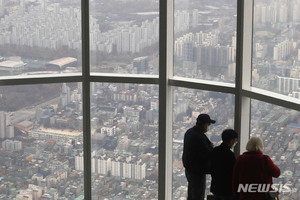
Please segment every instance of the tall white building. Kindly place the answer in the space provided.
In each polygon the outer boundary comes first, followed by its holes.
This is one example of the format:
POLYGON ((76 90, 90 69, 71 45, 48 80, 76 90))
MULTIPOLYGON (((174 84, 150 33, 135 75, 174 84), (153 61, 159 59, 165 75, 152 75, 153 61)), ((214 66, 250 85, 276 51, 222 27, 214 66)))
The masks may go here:
POLYGON ((4 14, 4 0, 0 0, 0 16, 3 16, 4 14))
POLYGON ((6 138, 13 138, 14 136, 14 126, 6 126, 6 138))
POLYGON ((159 102, 158 100, 158 96, 156 96, 152 98, 150 104, 150 109, 153 110, 158 110, 159 102))
POLYGON ((300 61, 300 49, 298 49, 298 61, 300 61))
POLYGON ((288 19, 288 7, 287 5, 283 5, 281 4, 279 8, 279 22, 284 23, 286 23, 288 19))
POLYGON ((6 116, 4 111, 0 111, 0 139, 1 139, 5 138, 6 134, 5 135, 6 131, 6 116))
POLYGON ((96 90, 95 89, 95 82, 92 82, 90 85, 90 91, 91 95, 95 94, 96 90))
POLYGON ((20 0, 20 10, 23 12, 21 13, 25 12, 25 0, 20 0))
POLYGON ((93 157, 92 159, 92 163, 91 170, 92 168, 92 173, 102 174, 103 175, 107 175, 108 171, 112 170, 111 169, 111 160, 110 158, 106 160, 106 159, 99 158, 93 157))
POLYGON ((47 0, 42 0, 41 5, 43 11, 46 11, 47 5, 47 0))
POLYGON ((289 41, 288 40, 284 40, 286 41, 283 41, 275 45, 273 49, 273 59, 276 60, 280 60, 285 59, 289 54, 290 56, 291 50, 291 45, 289 41))
POLYGON ((279 92, 284 94, 291 93, 299 91, 300 79, 298 78, 282 77, 277 76, 278 82, 278 90, 279 92))
POLYGON ((97 169, 98 159, 94 158, 91 158, 91 172, 94 173, 98 173, 97 169))
POLYGON ((14 141, 14 151, 18 151, 22 150, 22 142, 20 141, 14 141))
MULTIPOLYGON (((132 161, 130 157, 128 157, 122 161, 118 160, 121 158, 117 158, 113 160, 110 158, 100 157, 102 158, 92 157, 91 167, 92 171, 92 173, 103 174, 101 175, 106 175, 110 172, 111 176, 126 178, 132 179, 143 180, 146 176, 146 165, 145 163, 141 163, 141 160, 137 162, 133 161, 132 161)), ((83 163, 81 164, 82 166, 77 166, 76 157, 75 160, 75 168, 78 170, 83 169, 83 163)))
POLYGON ((139 162, 137 162, 137 164, 132 166, 133 173, 132 178, 134 179, 143 180, 146 176, 146 165, 145 163, 143 164, 139 162))
POLYGON ((83 171, 84 169, 84 164, 83 155, 81 154, 76 156, 75 157, 75 169, 79 171, 83 171))
POLYGON ((124 53, 128 53, 130 49, 130 34, 128 30, 127 29, 123 29, 121 32, 121 52, 124 53))
POLYGON ((102 174, 107 174, 111 167, 111 158, 106 159, 108 160, 103 160, 101 159, 99 163, 99 167, 100 169, 99 173, 102 174))
POLYGON ((122 174, 124 178, 132 178, 132 164, 130 163, 123 163, 123 173, 122 174))
POLYGON ((2 142, 2 148, 4 148, 8 151, 18 151, 22 150, 22 143, 21 141, 11 140, 6 140, 2 142))
POLYGON ((14 144, 12 140, 6 140, 2 142, 2 148, 6 149, 8 151, 13 151, 14 147, 14 144))
POLYGON ((117 161, 111 161, 111 175, 114 176, 120 177, 121 175, 121 162, 117 161))
POLYGON ((69 104, 71 100, 71 96, 70 89, 66 84, 67 83, 63 83, 62 89, 61 100, 61 104, 63 107, 69 104))

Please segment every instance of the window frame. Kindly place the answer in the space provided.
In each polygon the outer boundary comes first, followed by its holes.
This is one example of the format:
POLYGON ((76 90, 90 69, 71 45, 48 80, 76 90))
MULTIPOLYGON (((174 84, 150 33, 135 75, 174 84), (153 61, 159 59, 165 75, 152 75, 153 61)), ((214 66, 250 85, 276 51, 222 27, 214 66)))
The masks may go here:
POLYGON ((235 96, 235 123, 234 127, 240 135, 240 141, 237 146, 236 151, 237 155, 245 150, 246 143, 249 139, 250 127, 251 99, 253 99, 299 111, 300 111, 300 100, 290 97, 256 88, 251 87, 252 34, 253 22, 252 20, 254 0, 237 0, 237 32, 236 79, 235 84, 222 83, 218 82, 192 79, 173 76, 173 54, 174 34, 173 30, 174 0, 159 1, 159 11, 160 15, 159 22, 159 75, 147 75, 94 73, 90 73, 89 32, 89 1, 81 0, 81 10, 82 18, 81 22, 82 40, 82 74, 72 74, 33 76, 19 77, 21 76, 0 77, 0 86, 54 83, 73 82, 81 82, 83 86, 83 116, 85 116, 83 121, 84 159, 84 193, 85 199, 92 199, 91 170, 90 103, 90 83, 95 82, 153 84, 159 85, 159 161, 158 194, 160 200, 168 199, 172 199, 172 101, 172 86, 234 94, 235 96))

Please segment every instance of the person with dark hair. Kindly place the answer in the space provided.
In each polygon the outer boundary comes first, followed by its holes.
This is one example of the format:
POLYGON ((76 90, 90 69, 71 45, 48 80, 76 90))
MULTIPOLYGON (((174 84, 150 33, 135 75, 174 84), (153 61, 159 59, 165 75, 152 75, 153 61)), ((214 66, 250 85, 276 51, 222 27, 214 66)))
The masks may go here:
POLYGON ((214 200, 233 200, 232 189, 232 175, 235 162, 236 159, 234 154, 231 150, 238 141, 238 133, 232 129, 227 129, 222 132, 221 138, 222 136, 222 143, 218 146, 213 149, 211 156, 211 173, 212 179, 210 191, 214 194, 214 200))
POLYGON ((205 134, 208 130, 208 127, 216 122, 215 120, 212 120, 208 114, 201 114, 197 117, 197 121, 195 126, 187 130, 184 136, 184 143, 182 159, 185 168, 185 172, 188 183, 188 200, 204 200, 206 185, 206 174, 210 174, 210 155, 213 149, 213 144, 208 138, 205 134))

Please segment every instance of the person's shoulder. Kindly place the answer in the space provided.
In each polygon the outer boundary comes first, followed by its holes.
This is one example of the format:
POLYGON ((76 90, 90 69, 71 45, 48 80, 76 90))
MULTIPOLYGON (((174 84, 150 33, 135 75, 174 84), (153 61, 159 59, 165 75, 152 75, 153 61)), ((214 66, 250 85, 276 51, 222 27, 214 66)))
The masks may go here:
POLYGON ((269 161, 270 162, 272 162, 272 160, 269 155, 263 154, 262 153, 263 158, 269 161))
POLYGON ((196 133, 194 129, 194 127, 189 128, 185 133, 184 136, 185 139, 191 140, 191 139, 196 137, 196 134, 194 133, 196 133))
POLYGON ((190 127, 190 129, 189 127, 185 133, 185 135, 190 135, 194 133, 195 132, 194 127, 190 127))
POLYGON ((214 147, 212 151, 213 153, 217 154, 224 153, 224 147, 221 145, 217 145, 219 146, 214 147))
POLYGON ((262 156, 268 159, 272 159, 266 154, 262 154, 262 156))
POLYGON ((191 132, 195 132, 195 127, 189 127, 186 132, 186 133, 191 132))
POLYGON ((229 155, 233 155, 231 154, 235 155, 234 154, 230 149, 231 148, 227 147, 223 144, 219 145, 214 148, 213 149, 213 153, 217 154, 221 154, 226 155, 224 154, 229 155))
POLYGON ((212 153, 217 153, 219 149, 219 146, 215 146, 212 150, 212 153))
POLYGON ((254 160, 261 159, 263 158, 263 154, 261 152, 253 151, 248 151, 246 152, 245 152, 242 154, 238 156, 237 160, 245 161, 248 160, 254 160))
POLYGON ((217 151, 224 151, 226 149, 230 149, 228 148, 223 144, 225 143, 221 143, 221 144, 215 147, 214 150, 217 151))
POLYGON ((247 152, 243 152, 245 153, 239 155, 237 158, 237 160, 241 160, 247 157, 247 152))
POLYGON ((222 147, 223 146, 219 145, 215 147, 214 146, 213 151, 215 151, 216 152, 222 149, 222 147))

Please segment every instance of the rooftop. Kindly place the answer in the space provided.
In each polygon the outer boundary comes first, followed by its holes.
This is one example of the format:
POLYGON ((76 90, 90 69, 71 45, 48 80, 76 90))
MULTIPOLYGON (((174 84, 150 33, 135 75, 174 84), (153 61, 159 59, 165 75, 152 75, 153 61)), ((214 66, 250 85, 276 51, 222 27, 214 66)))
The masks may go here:
POLYGON ((17 61, 8 60, 0 62, 0 67, 9 68, 21 67, 27 65, 22 61, 17 61))
POLYGON ((64 57, 62 58, 50 61, 48 64, 55 65, 62 67, 63 66, 77 61, 77 59, 72 57, 64 57))

